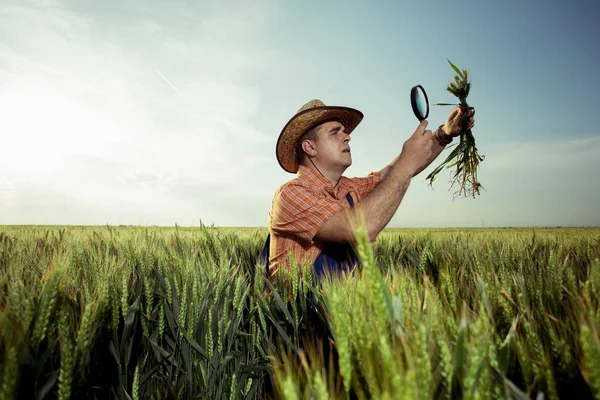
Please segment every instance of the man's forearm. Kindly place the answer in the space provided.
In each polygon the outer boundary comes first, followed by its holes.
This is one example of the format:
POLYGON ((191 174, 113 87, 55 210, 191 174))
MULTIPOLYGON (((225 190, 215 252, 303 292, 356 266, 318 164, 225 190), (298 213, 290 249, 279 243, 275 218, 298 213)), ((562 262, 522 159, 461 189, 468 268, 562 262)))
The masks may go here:
POLYGON ((409 186, 412 177, 416 176, 431 164, 445 148, 432 135, 432 152, 425 165, 415 171, 411 174, 410 170, 401 164, 399 155, 387 166, 381 172, 382 180, 372 192, 359 203, 361 208, 365 214, 368 232, 370 240, 374 240, 377 235, 389 222, 395 213, 401 202, 409 186))
POLYGON ((408 188, 412 177, 414 174, 400 162, 396 159, 387 169, 386 173, 381 182, 376 186, 374 190, 358 203, 359 209, 364 213, 370 240, 374 240, 377 235, 388 223, 394 215, 408 188))
POLYGON ((353 240, 354 234, 352 227, 347 218, 347 212, 356 213, 359 209, 365 219, 369 240, 373 241, 377 235, 388 223, 396 211, 408 187, 414 172, 414 168, 409 168, 401 160, 397 159, 382 171, 382 179, 372 191, 357 203, 354 209, 345 208, 334 215, 320 228, 314 237, 324 241, 341 242, 348 242, 353 240))

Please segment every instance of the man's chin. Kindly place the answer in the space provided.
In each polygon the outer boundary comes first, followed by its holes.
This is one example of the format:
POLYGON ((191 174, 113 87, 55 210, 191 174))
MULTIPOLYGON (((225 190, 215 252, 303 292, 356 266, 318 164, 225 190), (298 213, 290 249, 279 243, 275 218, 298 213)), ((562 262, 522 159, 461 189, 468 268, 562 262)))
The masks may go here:
POLYGON ((340 160, 339 159, 340 163, 339 165, 346 169, 351 166, 352 162, 352 160, 351 155, 340 160))

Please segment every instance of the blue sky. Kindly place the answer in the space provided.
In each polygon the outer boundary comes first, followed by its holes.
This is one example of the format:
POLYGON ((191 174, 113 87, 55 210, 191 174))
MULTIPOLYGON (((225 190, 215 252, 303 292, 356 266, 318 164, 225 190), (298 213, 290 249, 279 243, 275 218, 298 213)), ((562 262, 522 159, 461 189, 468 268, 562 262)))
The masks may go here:
MULTIPOLYGON (((389 227, 600 226, 600 129, 597 120, 600 54, 599 1, 274 1, 126 1, 0 1, 0 224, 93 224, 198 225, 198 221, 223 226, 266 226, 273 191, 293 176, 280 169, 275 158, 275 142, 284 124, 305 102, 317 98, 330 105, 345 105, 360 109, 366 116, 352 136, 353 163, 346 176, 361 176, 385 166, 400 153, 403 143, 418 125, 409 104, 410 87, 423 84, 432 103, 456 100, 444 89, 454 75, 446 59, 470 71, 472 87, 468 102, 477 109, 474 132, 480 154, 487 156, 479 170, 479 179, 485 189, 478 198, 453 198, 448 172, 439 176, 431 189, 424 177, 444 159, 448 149, 412 182, 389 227)), ((431 128, 443 123, 451 107, 433 107, 428 118, 431 128)))

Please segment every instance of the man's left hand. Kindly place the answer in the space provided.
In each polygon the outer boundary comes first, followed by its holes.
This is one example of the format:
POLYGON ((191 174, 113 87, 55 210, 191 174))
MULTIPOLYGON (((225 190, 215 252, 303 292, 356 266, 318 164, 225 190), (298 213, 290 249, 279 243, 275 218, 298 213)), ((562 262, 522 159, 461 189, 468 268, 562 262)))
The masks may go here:
MULTIPOLYGON (((461 122, 463 115, 463 110, 459 107, 455 107, 451 112, 448 118, 443 127, 444 133, 452 137, 459 136, 463 130, 461 122)), ((474 113, 474 109, 470 109, 469 114, 470 118, 467 126, 465 130, 468 130, 473 128, 475 121, 473 117, 474 113)))

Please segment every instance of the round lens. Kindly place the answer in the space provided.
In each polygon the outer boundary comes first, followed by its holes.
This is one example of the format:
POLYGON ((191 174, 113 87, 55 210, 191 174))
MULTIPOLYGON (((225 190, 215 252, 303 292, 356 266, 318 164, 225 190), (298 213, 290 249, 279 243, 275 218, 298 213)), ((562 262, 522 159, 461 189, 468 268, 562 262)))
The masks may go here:
POLYGON ((427 118, 429 110, 428 98, 423 87, 419 85, 411 88, 411 103, 413 111, 416 117, 421 121, 427 118))
POLYGON ((416 102, 417 104, 417 108, 419 112, 419 114, 423 117, 428 114, 427 113, 427 108, 428 106, 426 102, 425 97, 421 89, 420 91, 420 88, 417 92, 416 102))

